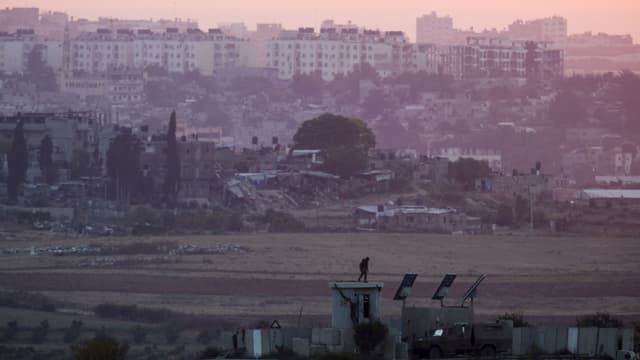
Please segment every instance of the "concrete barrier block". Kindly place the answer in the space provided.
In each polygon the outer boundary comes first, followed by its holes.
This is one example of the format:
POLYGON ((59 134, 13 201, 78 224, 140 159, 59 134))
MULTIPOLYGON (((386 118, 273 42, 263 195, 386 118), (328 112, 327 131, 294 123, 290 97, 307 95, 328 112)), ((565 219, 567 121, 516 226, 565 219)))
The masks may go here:
POLYGON ((311 357, 315 357, 325 353, 327 352, 327 348, 325 345, 317 344, 311 344, 309 347, 309 352, 311 357))
POLYGON ((337 329, 328 328, 324 329, 321 329, 320 334, 320 344, 329 345, 337 345, 341 344, 340 331, 340 329, 337 329))
POLYGON ((310 346, 309 339, 305 338, 300 338, 294 337, 292 340, 292 351, 296 354, 302 357, 308 358, 310 355, 310 346))
POLYGON ((321 340, 322 334, 322 328, 312 328, 311 331, 311 344, 321 344, 322 342, 322 338, 321 340))
POLYGON ((597 338, 598 334, 598 328, 592 327, 587 328, 579 328, 578 341, 578 354, 592 355, 596 355, 597 338))

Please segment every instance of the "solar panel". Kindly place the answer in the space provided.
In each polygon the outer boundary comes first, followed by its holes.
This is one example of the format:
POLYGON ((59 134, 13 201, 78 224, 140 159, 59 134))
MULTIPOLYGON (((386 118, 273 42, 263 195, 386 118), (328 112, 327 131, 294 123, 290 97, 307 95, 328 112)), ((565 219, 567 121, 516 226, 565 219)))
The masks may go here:
POLYGON ((444 277, 441 282, 436 291, 432 297, 433 300, 441 300, 445 298, 447 296, 449 289, 453 283, 456 277, 456 274, 449 273, 444 276, 444 277))
POLYGON ((477 294, 477 289, 482 281, 486 278, 486 274, 482 274, 474 283, 465 293, 462 300, 463 304, 466 300, 475 298, 477 294))
POLYGON ((412 287, 418 274, 412 273, 406 273, 403 278, 401 283, 398 288, 393 299, 396 300, 404 300, 410 295, 412 287))

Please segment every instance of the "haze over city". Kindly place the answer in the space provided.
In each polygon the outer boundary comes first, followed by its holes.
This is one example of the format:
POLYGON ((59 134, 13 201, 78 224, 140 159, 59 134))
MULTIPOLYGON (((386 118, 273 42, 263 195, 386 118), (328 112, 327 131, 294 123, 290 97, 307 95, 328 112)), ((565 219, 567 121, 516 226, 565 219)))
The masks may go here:
POLYGON ((0 0, 0 360, 190 360, 213 359, 337 360, 507 359, 514 360, 640 360, 640 29, 639 1, 563 0, 303 1, 269 0, 0 0))
POLYGON ((93 19, 99 17, 141 18, 177 18, 197 20, 202 27, 215 27, 218 23, 244 22, 251 28, 257 23, 282 23, 285 27, 318 26, 322 20, 333 19, 340 23, 352 22, 365 27, 402 30, 415 39, 414 18, 419 14, 435 11, 442 15, 454 17, 454 27, 467 30, 472 27, 476 30, 491 29, 501 29, 516 19, 528 20, 555 15, 567 17, 569 33, 588 32, 629 33, 636 39, 640 39, 640 2, 633 0, 520 0, 516 1, 510 0, 414 0, 380 1, 354 0, 349 1, 333 0, 318 1, 300 0, 213 0, 138 0, 134 1, 120 0, 105 1, 87 0, 4 0, 0 6, 37 6, 45 10, 62 10, 76 17, 85 17, 93 19))

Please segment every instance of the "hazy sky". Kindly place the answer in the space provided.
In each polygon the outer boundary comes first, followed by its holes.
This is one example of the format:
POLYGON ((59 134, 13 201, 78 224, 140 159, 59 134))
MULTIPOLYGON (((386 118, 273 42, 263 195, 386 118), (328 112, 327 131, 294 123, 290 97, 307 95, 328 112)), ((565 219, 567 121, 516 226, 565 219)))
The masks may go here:
POLYGON ((454 17, 454 27, 467 29, 473 27, 477 30, 488 28, 500 29, 516 19, 531 19, 559 14, 569 19, 569 33, 583 32, 587 30, 615 33, 632 33, 635 43, 640 42, 640 0, 388 0, 384 1, 368 0, 151 0, 0 0, 0 7, 25 6, 37 6, 44 10, 63 10, 77 17, 95 18, 101 16, 136 18, 189 18, 197 20, 202 28, 212 27, 221 22, 244 22, 252 29, 256 22, 279 22, 292 29, 302 25, 318 27, 322 20, 331 18, 343 24, 350 20, 358 25, 387 30, 404 30, 413 40, 415 33, 415 16, 433 11, 454 17))

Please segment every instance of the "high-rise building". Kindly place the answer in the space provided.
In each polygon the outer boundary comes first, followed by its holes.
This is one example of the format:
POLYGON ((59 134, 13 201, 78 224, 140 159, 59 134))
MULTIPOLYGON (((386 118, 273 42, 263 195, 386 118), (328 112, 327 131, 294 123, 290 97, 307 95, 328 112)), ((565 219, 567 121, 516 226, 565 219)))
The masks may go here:
POLYGON ((453 26, 453 19, 449 16, 438 16, 435 11, 430 14, 421 16, 416 19, 416 42, 420 44, 431 43, 429 44, 448 45, 452 44, 453 39, 452 39, 454 31, 453 26))
POLYGON ((555 16, 546 18, 533 20, 525 22, 521 20, 516 21, 508 26, 508 35, 511 39, 518 40, 549 41, 553 43, 553 47, 564 48, 566 44, 567 32, 567 21, 564 17, 555 16))

